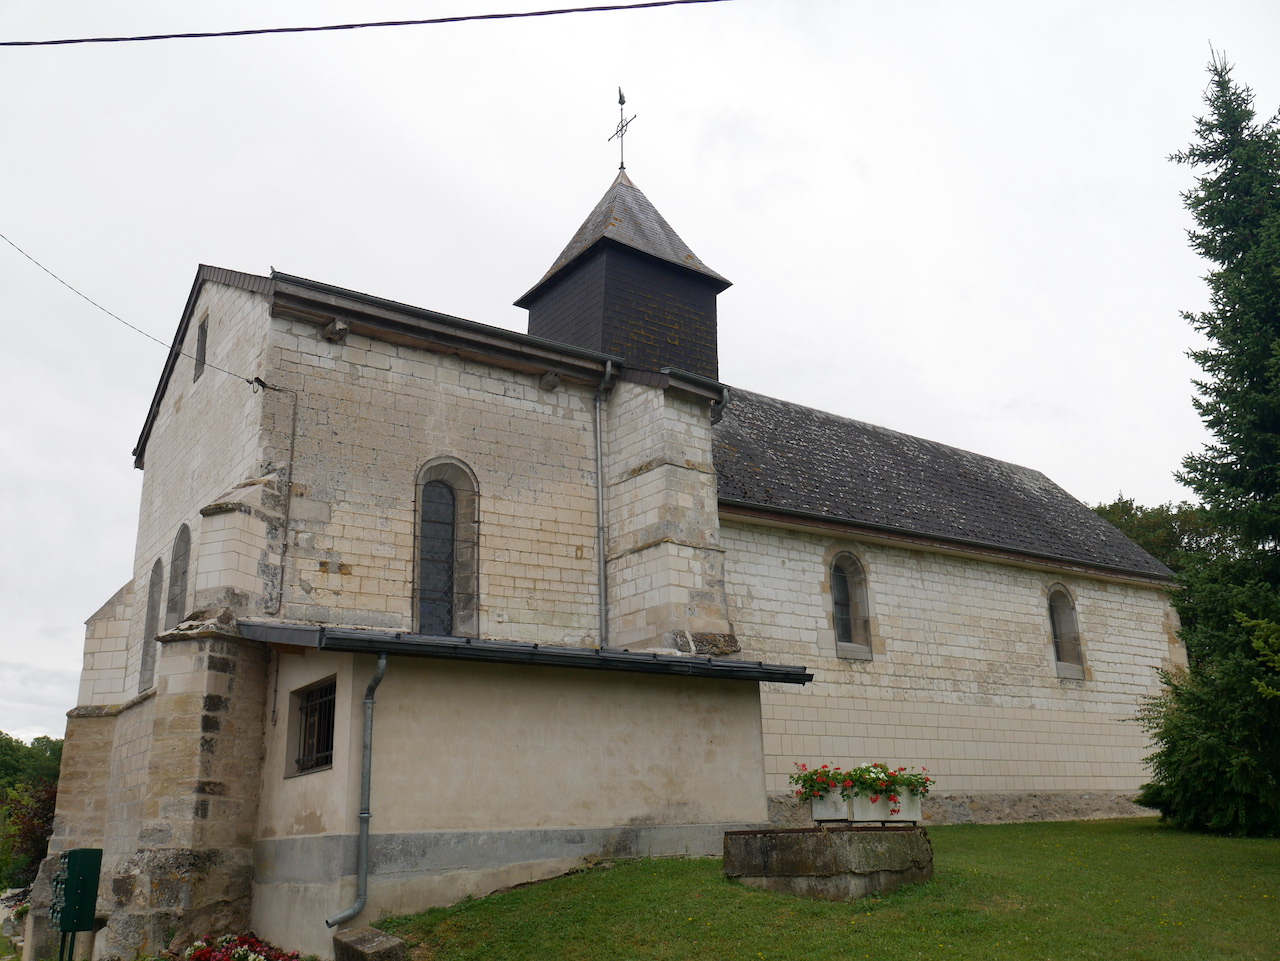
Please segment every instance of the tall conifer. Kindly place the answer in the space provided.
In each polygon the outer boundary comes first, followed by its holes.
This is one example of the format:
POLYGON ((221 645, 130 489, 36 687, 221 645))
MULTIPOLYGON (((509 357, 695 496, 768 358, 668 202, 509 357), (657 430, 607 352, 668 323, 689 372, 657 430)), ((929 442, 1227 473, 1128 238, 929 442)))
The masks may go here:
POLYGON ((1192 247, 1211 263, 1209 310, 1183 315, 1209 340, 1206 348, 1191 353, 1204 372, 1194 403, 1214 438, 1202 451, 1185 457, 1180 479, 1197 493, 1220 540, 1216 554, 1196 559, 1181 574, 1183 589, 1175 596, 1192 669, 1166 678, 1165 692, 1147 706, 1142 718, 1158 747, 1151 759, 1155 778, 1142 797, 1179 826, 1247 833, 1280 832, 1280 699, 1266 696, 1276 673, 1254 644, 1266 624, 1280 620, 1280 117, 1257 122, 1252 91, 1233 82, 1229 65, 1215 55, 1205 99, 1210 112, 1196 121, 1196 141, 1170 159, 1199 170, 1194 188, 1183 195, 1198 227, 1188 233, 1192 247))

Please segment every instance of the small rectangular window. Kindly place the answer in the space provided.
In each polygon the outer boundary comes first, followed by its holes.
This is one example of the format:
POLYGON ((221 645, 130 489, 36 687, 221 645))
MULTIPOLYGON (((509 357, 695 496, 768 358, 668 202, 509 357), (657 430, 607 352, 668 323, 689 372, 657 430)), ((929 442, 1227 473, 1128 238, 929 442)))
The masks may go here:
POLYGON ((195 352, 195 362, 193 380, 198 380, 202 374, 206 364, 208 332, 208 317, 207 315, 199 322, 195 352))
POLYGON ((304 691, 298 695, 298 749, 295 764, 297 774, 331 767, 333 758, 336 696, 336 681, 331 681, 304 691))

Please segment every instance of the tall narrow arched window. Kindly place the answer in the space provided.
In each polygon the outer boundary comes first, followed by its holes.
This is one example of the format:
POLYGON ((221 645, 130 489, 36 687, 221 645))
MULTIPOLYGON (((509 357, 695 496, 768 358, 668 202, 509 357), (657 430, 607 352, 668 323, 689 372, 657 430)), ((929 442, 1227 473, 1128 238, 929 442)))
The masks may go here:
POLYGON ((857 659, 872 659, 870 616, 866 576, 862 565, 852 554, 842 553, 835 558, 830 571, 830 581, 833 621, 837 653, 841 656, 857 659))
POLYGON ((441 459, 425 465, 418 478, 417 512, 418 516, 415 597, 416 631, 421 634, 441 636, 475 636, 478 632, 478 499, 475 478, 465 464, 452 459, 441 459))
POLYGON ((187 582, 190 551, 190 530, 184 523, 179 529, 173 544, 163 630, 168 631, 180 624, 187 612, 186 607, 187 582))
POLYGON ((154 678, 157 642, 155 637, 159 634, 161 608, 164 597, 164 577, 162 560, 157 558, 150 571, 148 587, 143 632, 138 690, 139 694, 150 688, 154 682, 154 678))
POLYGON ((1058 676, 1082 679, 1084 675, 1083 655, 1074 602, 1067 590, 1059 586, 1050 590, 1048 606, 1053 643, 1058 676))
POLYGON ((454 604, 456 493, 450 485, 440 480, 431 480, 422 485, 420 507, 418 617, 420 634, 453 635, 453 612, 454 604))

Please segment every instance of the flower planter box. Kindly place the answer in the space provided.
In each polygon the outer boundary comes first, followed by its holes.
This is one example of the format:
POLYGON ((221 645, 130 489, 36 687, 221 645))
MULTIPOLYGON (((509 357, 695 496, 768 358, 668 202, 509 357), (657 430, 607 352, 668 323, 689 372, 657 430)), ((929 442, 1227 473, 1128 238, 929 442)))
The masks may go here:
POLYGON ((911 772, 904 766, 893 768, 882 762, 868 762, 846 770, 827 764, 812 768, 801 762, 795 762, 796 771, 788 777, 797 798, 810 800, 813 821, 818 822, 917 822, 921 820, 921 797, 927 793, 934 780, 926 774, 927 769, 911 772), (846 802, 840 796, 841 790, 859 795, 846 802), (874 791, 877 803, 870 803, 874 791), (897 797, 896 801, 890 802, 889 796, 897 797))
POLYGON ((815 822, 834 821, 841 821, 846 822, 850 820, 850 812, 848 804, 837 791, 832 791, 821 797, 814 797, 810 799, 811 803, 812 817, 815 822))
POLYGON ((895 822, 917 822, 921 820, 921 797, 908 793, 901 794, 897 804, 891 803, 887 795, 881 795, 873 805, 869 797, 862 796, 854 797, 849 803, 851 821, 895 822))

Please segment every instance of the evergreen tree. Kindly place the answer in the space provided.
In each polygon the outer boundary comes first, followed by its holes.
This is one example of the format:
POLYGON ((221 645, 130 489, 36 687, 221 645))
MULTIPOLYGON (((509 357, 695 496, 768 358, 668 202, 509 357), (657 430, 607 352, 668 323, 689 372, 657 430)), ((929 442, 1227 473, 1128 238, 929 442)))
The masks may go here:
POLYGON ((1193 558, 1181 573, 1182 590, 1175 595, 1191 666, 1189 672, 1166 676, 1165 692, 1146 706, 1142 720, 1158 746, 1151 760, 1155 778, 1141 797, 1178 826, 1251 833, 1280 832, 1280 699, 1266 696, 1278 679, 1266 657, 1274 635, 1267 626, 1280 621, 1280 116, 1259 124, 1255 118, 1252 91, 1233 82, 1230 66, 1215 55, 1205 99, 1210 111, 1196 122, 1196 142, 1170 159, 1201 171, 1184 200, 1198 227, 1188 233, 1192 247, 1211 263, 1209 310, 1184 315, 1210 342, 1192 355, 1204 372, 1194 404, 1214 438, 1202 452, 1185 457, 1180 479, 1198 494, 1218 539, 1213 553, 1193 558))

